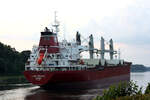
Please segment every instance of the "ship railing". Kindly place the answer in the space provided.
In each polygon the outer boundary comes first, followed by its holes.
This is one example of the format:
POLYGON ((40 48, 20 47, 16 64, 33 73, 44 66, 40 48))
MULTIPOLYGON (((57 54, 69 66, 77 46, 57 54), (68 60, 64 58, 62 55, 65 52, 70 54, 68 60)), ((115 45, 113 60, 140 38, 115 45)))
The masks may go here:
POLYGON ((42 49, 40 50, 46 50, 48 48, 59 48, 59 46, 40 46, 38 47, 42 49))
POLYGON ((78 65, 74 66, 64 67, 60 66, 62 67, 59 66, 55 67, 57 66, 53 67, 39 67, 35 66, 37 67, 34 66, 30 67, 31 66, 26 66, 25 69, 26 70, 41 71, 52 71, 50 72, 57 71, 74 71, 87 70, 88 68, 88 67, 84 65, 80 66, 82 65, 78 65))

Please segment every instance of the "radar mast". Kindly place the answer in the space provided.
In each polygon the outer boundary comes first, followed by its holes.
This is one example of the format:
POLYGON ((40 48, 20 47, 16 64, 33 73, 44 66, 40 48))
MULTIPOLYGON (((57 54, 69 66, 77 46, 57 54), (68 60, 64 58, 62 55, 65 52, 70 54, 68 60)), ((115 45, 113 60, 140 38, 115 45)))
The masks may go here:
POLYGON ((55 29, 55 33, 58 34, 59 30, 58 26, 59 28, 59 23, 57 19, 57 14, 56 16, 57 12, 55 10, 55 12, 54 15, 55 13, 54 20, 54 24, 52 25, 55 29))

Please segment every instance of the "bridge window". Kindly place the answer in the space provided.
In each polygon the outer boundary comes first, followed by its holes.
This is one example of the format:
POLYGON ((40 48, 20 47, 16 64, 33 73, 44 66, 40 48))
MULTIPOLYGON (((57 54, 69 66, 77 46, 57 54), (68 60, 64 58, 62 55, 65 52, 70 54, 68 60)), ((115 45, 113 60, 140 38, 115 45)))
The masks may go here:
POLYGON ((44 37, 44 40, 50 40, 50 37, 44 37))

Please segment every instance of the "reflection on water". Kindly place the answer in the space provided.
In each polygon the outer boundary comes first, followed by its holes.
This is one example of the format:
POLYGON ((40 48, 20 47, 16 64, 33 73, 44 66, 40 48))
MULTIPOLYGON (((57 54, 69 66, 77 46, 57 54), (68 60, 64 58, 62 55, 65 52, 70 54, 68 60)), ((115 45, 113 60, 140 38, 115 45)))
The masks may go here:
POLYGON ((143 73, 131 73, 131 80, 132 80, 137 83, 139 87, 143 87, 143 90, 145 90, 145 89, 148 84, 149 82, 150 84, 150 77, 149 79, 150 73, 150 72, 145 72, 143 73))
POLYGON ((5 90, 16 89, 22 87, 29 87, 34 86, 30 83, 25 83, 27 84, 0 84, 0 92, 1 90, 5 90))
POLYGON ((97 95, 101 93, 103 89, 94 89, 78 91, 50 91, 44 90, 38 87, 39 86, 33 86, 35 87, 25 88, 21 88, 17 89, 9 90, 0 91, 0 100, 91 100, 97 95))
POLYGON ((29 91, 39 88, 37 85, 36 87, 22 88, 17 89, 7 90, 0 91, 0 100, 26 100, 24 98, 28 95, 32 93, 29 91))
MULTIPOLYGON (((99 89, 93 89, 78 91, 80 90, 72 91, 47 91, 42 89, 37 86, 32 86, 30 87, 20 87, 16 89, 8 90, 0 90, 0 100, 91 100, 95 97, 100 94, 102 94, 103 88, 99 89)), ((131 73, 131 80, 136 81, 139 86, 143 86, 145 88, 148 82, 150 82, 150 77, 149 79, 150 72, 147 72, 143 73, 131 73)))
POLYGON ((40 89, 37 89, 31 92, 35 92, 35 93, 28 95, 25 97, 25 100, 38 100, 36 99, 41 100, 92 100, 97 94, 98 96, 98 93, 102 92, 102 89, 94 89, 86 90, 78 91, 80 90, 76 91, 78 90, 74 91, 48 91, 40 89))

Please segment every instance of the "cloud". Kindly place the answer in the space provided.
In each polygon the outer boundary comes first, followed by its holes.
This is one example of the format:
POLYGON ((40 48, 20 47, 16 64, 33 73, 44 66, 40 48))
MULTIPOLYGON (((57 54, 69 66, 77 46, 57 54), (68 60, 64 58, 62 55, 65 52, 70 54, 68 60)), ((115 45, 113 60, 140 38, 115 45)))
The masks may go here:
POLYGON ((100 36, 104 36, 108 41, 111 37, 117 44, 117 48, 120 48, 122 52, 122 58, 124 58, 128 61, 132 61, 134 63, 141 63, 146 65, 150 65, 149 61, 150 49, 150 6, 150 1, 146 0, 135 0, 137 1, 133 4, 126 7, 127 8, 120 9, 117 11, 116 11, 115 15, 111 16, 106 16, 101 20, 90 19, 86 25, 80 28, 81 32, 83 32, 83 36, 84 35, 94 34, 95 40, 99 42, 100 36))
MULTIPOLYGON (((115 39, 116 41, 125 43, 134 44, 140 44, 138 45, 146 44, 150 44, 150 8, 148 4, 147 0, 142 1, 144 2, 138 2, 138 1, 134 4, 122 9, 118 10, 114 16, 106 16, 101 20, 97 21, 97 20, 92 19, 88 21, 87 25, 82 28, 81 29, 82 32, 89 33, 94 33, 98 34, 98 33, 103 35, 107 37, 111 37, 115 39), (146 5, 147 6, 142 6, 142 5, 146 5)), ((150 5, 150 2, 149 3, 150 5)))
MULTIPOLYGON (((140 4, 137 3, 136 5, 130 6, 125 9, 121 10, 117 15, 112 17, 108 17, 104 18, 104 19, 100 25, 103 30, 107 33, 110 33, 112 37, 113 37, 117 40, 124 43, 139 44, 150 44, 150 27, 149 29, 150 23, 150 11, 149 13, 150 8, 146 7, 148 6, 141 7, 140 4)), ((146 3, 148 2, 144 2, 144 4, 146 3)))
POLYGON ((119 43, 115 43, 115 47, 116 45, 118 49, 119 47, 121 51, 121 58, 125 59, 126 61, 130 61, 134 64, 142 64, 146 65, 150 67, 149 59, 150 51, 150 46, 144 45, 138 45, 119 43))

